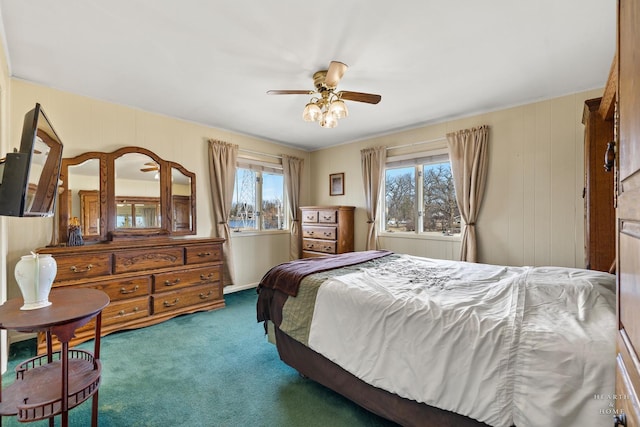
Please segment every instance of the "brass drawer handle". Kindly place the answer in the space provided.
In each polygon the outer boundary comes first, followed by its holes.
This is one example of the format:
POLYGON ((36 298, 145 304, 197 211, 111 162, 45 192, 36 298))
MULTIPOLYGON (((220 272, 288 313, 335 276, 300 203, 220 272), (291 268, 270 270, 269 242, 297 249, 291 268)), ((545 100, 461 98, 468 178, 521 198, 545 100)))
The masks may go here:
POLYGON ((605 159, 604 168, 606 172, 610 172, 613 168, 615 165, 615 155, 616 157, 615 148, 615 142, 609 142, 606 149, 605 154, 605 159))
MULTIPOLYGON (((118 315, 122 316, 126 314, 126 310, 123 309, 118 312, 118 315)), ((134 307, 132 311, 135 313, 135 312, 139 311, 139 309, 136 305, 136 307, 134 307)))
POLYGON ((126 290, 123 286, 120 290, 120 293, 123 294, 128 294, 136 292, 139 288, 139 285, 135 285, 135 287, 131 290, 126 290))
POLYGON ((200 279, 203 280, 211 280, 214 276, 216 274, 212 273, 207 274, 209 275, 202 274, 200 275, 200 279))
POLYGON ((82 270, 78 269, 75 265, 70 267, 70 270, 75 273, 81 273, 90 271, 93 267, 93 265, 92 264, 88 264, 86 268, 87 269, 82 270))
POLYGON ((179 284, 181 280, 179 277, 172 282, 168 280, 165 280, 164 285, 167 286, 173 286, 179 284))
POLYGON ((168 301, 164 301, 163 303, 164 307, 170 307, 174 306, 179 302, 179 298, 175 298, 175 299, 172 304, 168 301))
POLYGON ((201 252, 196 255, 199 257, 207 257, 211 255, 211 253, 209 252, 201 252))
POLYGON ((332 233, 330 232, 324 232, 324 236, 327 237, 331 237, 332 235, 332 233))
POLYGON ((213 292, 211 289, 208 293, 204 294, 205 293, 200 293, 199 296, 202 299, 208 299, 213 293, 213 292))

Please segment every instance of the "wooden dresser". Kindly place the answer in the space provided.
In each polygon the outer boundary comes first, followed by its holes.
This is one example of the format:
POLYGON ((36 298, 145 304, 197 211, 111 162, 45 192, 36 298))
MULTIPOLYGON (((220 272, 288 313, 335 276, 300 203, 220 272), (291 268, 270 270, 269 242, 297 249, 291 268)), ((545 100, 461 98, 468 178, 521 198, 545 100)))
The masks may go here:
MULTIPOLYGON (((102 313, 102 335, 121 330, 132 329, 159 323, 182 314, 225 307, 222 285, 222 239, 214 238, 201 239, 183 238, 144 239, 144 241, 108 242, 82 246, 41 248, 38 253, 51 253, 57 262, 57 274, 53 288, 92 288, 101 290, 108 294, 111 301, 102 313)), ((93 338, 94 326, 92 322, 77 330, 74 339, 70 342, 71 346, 93 338)), ((38 334, 38 353, 46 353, 46 340, 44 334, 38 334)))
POLYGON ((307 206, 300 208, 302 221, 302 242, 303 258, 336 254, 354 251, 354 215, 355 207, 351 206, 307 206))

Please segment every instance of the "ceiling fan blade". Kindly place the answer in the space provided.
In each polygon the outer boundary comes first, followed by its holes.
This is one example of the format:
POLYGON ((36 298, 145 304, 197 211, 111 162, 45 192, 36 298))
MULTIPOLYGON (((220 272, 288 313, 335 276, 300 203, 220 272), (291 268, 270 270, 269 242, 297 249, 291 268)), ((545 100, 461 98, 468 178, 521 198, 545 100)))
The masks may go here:
POLYGON ((268 93, 266 94, 273 95, 277 95, 296 94, 311 95, 315 93, 314 91, 304 90, 270 90, 266 92, 268 93))
POLYGON ((346 91, 340 91, 339 95, 341 99, 346 100, 375 104, 379 103, 381 99, 381 95, 366 93, 346 91))
POLYGON ((157 171, 159 169, 155 167, 150 167, 148 168, 141 168, 140 171, 143 172, 157 171))
POLYGON ((331 61, 331 62, 327 71, 325 79, 325 86, 329 88, 335 88, 339 82, 342 78, 348 67, 347 65, 341 62, 335 61, 331 61))

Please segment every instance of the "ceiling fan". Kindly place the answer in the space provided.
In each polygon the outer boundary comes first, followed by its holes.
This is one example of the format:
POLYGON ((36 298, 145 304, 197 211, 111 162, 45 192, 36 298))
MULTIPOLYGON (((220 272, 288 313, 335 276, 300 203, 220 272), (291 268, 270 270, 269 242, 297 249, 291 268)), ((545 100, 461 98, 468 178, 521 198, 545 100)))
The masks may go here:
POLYGON ((343 100, 345 100, 375 104, 379 103, 381 99, 381 95, 367 93, 347 91, 336 91, 337 86, 347 69, 347 65, 338 61, 331 61, 328 70, 320 70, 314 73, 313 78, 315 90, 269 90, 266 94, 275 95, 302 94, 314 96, 306 105, 303 112, 303 120, 311 122, 318 121, 320 126, 330 128, 336 127, 339 119, 344 118, 348 116, 348 111, 343 100))
POLYGON ((145 165, 143 166, 147 166, 140 169, 141 172, 146 172, 159 171, 159 166, 157 163, 153 162, 148 162, 143 164, 145 165))

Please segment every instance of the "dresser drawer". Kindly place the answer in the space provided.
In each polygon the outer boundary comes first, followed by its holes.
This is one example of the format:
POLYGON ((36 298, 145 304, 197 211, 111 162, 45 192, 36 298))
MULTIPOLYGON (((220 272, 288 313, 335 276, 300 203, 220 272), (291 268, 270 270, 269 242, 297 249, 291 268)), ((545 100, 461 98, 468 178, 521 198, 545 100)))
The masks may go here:
POLYGON ((306 223, 317 223, 318 221, 318 211, 303 211, 302 214, 302 221, 306 223))
POLYGON ((123 273, 137 271, 180 266, 184 265, 184 251, 182 247, 174 247, 170 248, 157 248, 121 251, 114 254, 114 269, 115 273, 123 273))
POLYGON ((153 293, 165 292, 189 286, 219 282, 221 278, 221 268, 219 265, 172 272, 153 274, 153 293))
POLYGON ((302 226, 302 234, 303 238, 313 238, 320 239, 335 240, 337 235, 337 228, 329 226, 302 226))
MULTIPOLYGON (((123 301, 111 302, 102 312, 102 326, 103 330, 107 326, 120 324, 129 321, 146 317, 149 315, 150 304, 148 295, 123 301)), ((79 333, 94 330, 95 326, 95 318, 75 332, 79 333)))
POLYGON ((106 276, 111 275, 112 263, 112 257, 110 253, 100 253, 96 254, 89 254, 62 256, 54 256, 57 264, 57 272, 55 282, 106 276))
POLYGON ((302 254, 302 258, 324 257, 327 257, 332 255, 330 254, 326 254, 321 252, 303 251, 302 254))
POLYGON ((320 223, 333 224, 337 223, 337 211, 333 210, 320 210, 322 211, 318 211, 318 222, 320 223))
POLYGON ((216 244, 214 245, 199 245, 189 246, 185 248, 186 254, 186 264, 197 264, 209 262, 222 261, 222 249, 220 244, 216 244))
POLYGON ((150 302, 148 296, 144 296, 127 300, 111 303, 103 310, 102 320, 104 326, 120 323, 136 319, 143 318, 149 315, 150 302))
POLYGON ((149 295, 151 288, 151 276, 142 276, 128 279, 115 279, 110 281, 98 282, 87 285, 83 285, 82 287, 97 289, 106 292, 112 302, 149 295))
POLYGON ((153 313, 157 314, 177 310, 186 309, 192 306, 214 302, 222 299, 222 289, 219 283, 213 283, 192 288, 177 290, 151 296, 153 309, 153 313))
POLYGON ((313 251, 320 252, 328 254, 336 254, 336 241, 328 241, 316 239, 303 239, 302 248, 305 251, 313 251))

